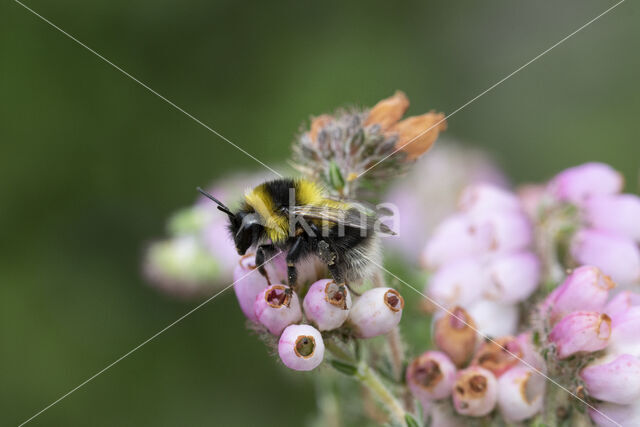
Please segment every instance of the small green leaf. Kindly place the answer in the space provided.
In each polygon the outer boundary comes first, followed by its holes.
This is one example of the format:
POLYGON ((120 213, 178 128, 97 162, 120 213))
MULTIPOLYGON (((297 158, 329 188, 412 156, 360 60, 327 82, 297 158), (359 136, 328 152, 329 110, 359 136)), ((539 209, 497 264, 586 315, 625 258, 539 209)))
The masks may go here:
POLYGON ((339 191, 343 190, 345 185, 345 181, 339 168, 337 164, 332 160, 329 167, 329 182, 331 186, 335 189, 339 191))
POLYGON ((540 335, 539 331, 536 330, 533 335, 533 342, 536 347, 539 347, 540 345, 540 335))
POLYGON ((405 416, 405 421, 408 427, 420 427, 420 423, 414 418, 412 414, 406 413, 405 416))
POLYGON ((330 362, 331 366, 337 370, 338 371, 346 375, 353 376, 357 373, 357 367, 351 364, 343 362, 336 360, 331 360, 330 362))

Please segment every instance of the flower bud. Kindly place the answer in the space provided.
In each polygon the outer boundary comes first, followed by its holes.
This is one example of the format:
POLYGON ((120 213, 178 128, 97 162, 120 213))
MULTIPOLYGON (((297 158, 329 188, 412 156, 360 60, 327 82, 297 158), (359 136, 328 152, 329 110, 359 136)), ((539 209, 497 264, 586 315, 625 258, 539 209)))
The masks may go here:
POLYGON ((640 250, 633 240, 626 237, 603 231, 585 229, 576 233, 571 242, 571 255, 579 264, 599 266, 603 272, 611 277, 613 281, 620 285, 637 283, 640 279, 640 250))
POLYGON ((483 292, 489 286, 489 279, 479 259, 469 258, 451 262, 445 265, 436 272, 431 278, 427 291, 427 295, 445 307, 451 307, 455 305, 468 305, 480 298, 483 292))
POLYGON ((579 352, 593 352, 604 349, 608 343, 612 332, 611 319, 605 314, 600 314, 595 312, 579 311, 567 315, 554 326, 549 336, 550 341, 555 342, 558 358, 563 359, 579 352))
POLYGON ((406 374, 406 381, 412 393, 425 407, 429 406, 430 401, 442 399, 447 397, 451 394, 452 388, 456 378, 456 368, 449 358, 443 353, 436 351, 428 351, 416 358, 409 364, 406 374))
POLYGON ((400 322, 404 305, 404 299, 395 289, 389 288, 374 288, 365 292, 357 299, 349 313, 349 322, 354 328, 356 335, 361 338, 369 338, 388 333, 400 322))
POLYGON ((279 335, 287 326, 302 320, 302 314, 299 300, 297 294, 284 285, 277 284, 269 286, 259 293, 255 300, 254 307, 255 315, 259 322, 263 325, 274 335, 279 335))
POLYGON ((533 237, 532 226, 527 216, 523 212, 509 211, 502 211, 498 212, 482 212, 474 213, 471 217, 472 227, 479 229, 485 229, 488 227, 491 231, 491 245, 489 249, 494 252, 501 253, 525 249, 533 242, 533 237))
POLYGON ((601 312, 606 304, 609 292, 615 285, 609 277, 602 273, 600 269, 594 266, 586 265, 576 269, 565 279, 563 283, 550 294, 548 296, 542 305, 543 315, 549 313, 552 324, 568 313, 580 310, 601 312))
POLYGON ((520 211, 520 204, 516 195, 510 192, 491 184, 480 183, 467 187, 461 194, 458 204, 461 211, 474 213, 485 212, 514 211, 520 211))
POLYGON ((585 384, 586 389, 590 396, 600 400, 621 404, 629 404, 640 399, 640 360, 636 357, 627 354, 623 354, 613 358, 609 357, 602 361, 597 361, 583 369, 580 374, 585 384))
POLYGON ((464 367, 474 352, 477 340, 477 335, 473 318, 462 307, 456 306, 451 312, 445 313, 435 321, 434 334, 434 339, 436 346, 450 357, 453 362, 457 367, 464 367))
POLYGON ((306 371, 313 370, 322 362, 325 348, 322 337, 319 331, 309 325, 290 325, 285 328, 279 340, 278 349, 279 355, 283 363, 291 369, 299 371, 306 371))
POLYGON ((303 307, 307 318, 317 326, 320 331, 330 330, 338 328, 344 323, 348 316, 351 305, 351 295, 347 288, 343 285, 336 284, 334 280, 324 279, 316 282, 310 287, 303 301, 303 307))
POLYGON ((395 144, 395 148, 406 153, 409 161, 415 160, 430 149, 438 137, 439 133, 447 129, 447 122, 444 114, 440 113, 431 112, 422 115, 409 117, 393 125, 388 131, 398 133, 398 138, 395 144))
POLYGON ((630 194, 623 194, 621 195, 614 195, 594 196, 587 199, 583 204, 583 212, 584 218, 591 228, 608 231, 628 237, 636 241, 640 241, 640 206, 640 197, 630 194))
POLYGON ((570 168, 565 170, 552 179, 549 185, 550 192, 558 199, 563 201, 567 201, 579 204, 589 197, 596 195, 607 195, 619 193, 622 189, 624 182, 622 175, 608 165, 601 163, 587 163, 582 165, 570 168))
POLYGON ((621 354, 626 353, 640 358, 640 306, 632 306, 622 313, 615 316, 615 320, 611 337, 611 344, 609 349, 609 353, 614 354, 621 354))
POLYGON ((492 229, 489 225, 485 224, 478 226, 471 223, 469 216, 462 214, 457 214, 447 218, 435 228, 432 238, 428 242, 422 255, 422 262, 424 266, 433 269, 437 268, 448 262, 458 259, 482 254, 489 250, 493 242, 492 237, 492 229))
POLYGON ((498 380, 498 405, 505 420, 513 422, 518 422, 530 418, 541 410, 544 402, 545 384, 545 378, 539 375, 529 368, 522 366, 516 366, 503 374, 498 380))
POLYGON ((536 349, 533 342, 533 336, 532 332, 525 332, 520 334, 515 338, 522 352, 522 360, 523 364, 529 367, 532 367, 539 371, 546 372, 546 366, 544 360, 540 354, 536 349))
POLYGON ((617 323, 617 318, 626 312, 626 310, 633 306, 637 306, 640 305, 640 294, 629 291, 624 291, 619 293, 606 304, 603 311, 611 317, 614 325, 617 323))
POLYGON ((491 301, 485 299, 481 299, 468 307, 467 310, 476 323, 477 329, 483 336, 496 337, 515 334, 517 329, 519 318, 519 310, 517 305, 513 304, 504 304, 491 301))
POLYGON ((257 297, 268 285, 267 280, 257 271, 253 271, 256 269, 255 262, 255 254, 247 254, 238 261, 233 274, 234 282, 234 291, 241 309, 247 318, 258 324, 258 319, 255 314, 254 305, 257 297))
POLYGON ((405 94, 401 91, 396 91, 394 95, 378 102, 370 111, 364 123, 365 126, 375 125, 375 124, 379 125, 381 130, 384 131, 399 121, 409 107, 409 101, 405 94))
POLYGON ((589 410, 589 414, 596 425, 601 427, 622 426, 636 426, 640 425, 640 402, 636 402, 630 405, 621 405, 604 402, 606 403, 596 404, 595 409, 591 408, 589 410))
POLYGON ((473 366, 459 372, 453 390, 453 400, 454 406, 457 412, 463 415, 473 416, 478 417, 486 415, 492 411, 496 405, 497 399, 497 382, 495 376, 490 372, 480 367, 473 366))
POLYGON ((490 284, 484 294, 489 298, 504 303, 516 303, 524 300, 530 296, 538 286, 540 281, 541 265, 536 255, 530 252, 521 252, 498 256, 493 260, 489 267, 490 284))
POLYGON ((496 377, 500 377, 503 373, 510 369, 519 363, 523 356, 523 353, 518 341, 514 337, 506 336, 489 341, 485 341, 480 347, 474 356, 471 365, 477 365, 492 372, 496 377))

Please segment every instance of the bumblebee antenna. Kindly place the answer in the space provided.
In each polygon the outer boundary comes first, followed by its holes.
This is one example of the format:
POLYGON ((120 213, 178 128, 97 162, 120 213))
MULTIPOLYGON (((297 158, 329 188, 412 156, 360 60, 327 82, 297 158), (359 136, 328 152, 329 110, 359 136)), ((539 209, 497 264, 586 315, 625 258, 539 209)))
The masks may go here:
POLYGON ((231 212, 231 210, 230 209, 217 199, 210 194, 205 191, 200 187, 196 187, 197 191, 217 204, 218 206, 217 208, 221 211, 227 214, 232 217, 236 216, 231 212))

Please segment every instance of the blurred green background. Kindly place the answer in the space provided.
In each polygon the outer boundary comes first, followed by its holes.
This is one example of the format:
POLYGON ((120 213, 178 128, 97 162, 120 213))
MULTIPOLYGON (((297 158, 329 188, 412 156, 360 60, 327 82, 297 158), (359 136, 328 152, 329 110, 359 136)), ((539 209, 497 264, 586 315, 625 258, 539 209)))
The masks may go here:
MULTIPOLYGON (((2 231, 0 265, 0 425, 18 424, 192 308, 197 303, 171 300, 145 285, 139 263, 146 243, 162 233, 169 213, 195 200, 194 187, 234 170, 258 169, 259 165, 10 0, 0 4, 0 224, 2 231)), ((411 97, 410 115, 433 109, 449 113, 609 7, 614 1, 590 0, 565 1, 345 2, 122 1, 96 2, 31 0, 26 4, 268 164, 283 163, 292 137, 306 118, 346 104, 369 105, 401 88, 411 97)), ((593 159, 611 163, 627 176, 627 190, 637 191, 640 162, 640 34, 638 2, 628 1, 451 118, 448 135, 491 152, 515 182, 542 180, 564 167, 593 159)), ((245 331, 243 317, 231 292, 218 298, 34 420, 32 425, 299 425, 313 418, 316 402, 308 374, 289 375, 269 357, 262 343, 245 331)))

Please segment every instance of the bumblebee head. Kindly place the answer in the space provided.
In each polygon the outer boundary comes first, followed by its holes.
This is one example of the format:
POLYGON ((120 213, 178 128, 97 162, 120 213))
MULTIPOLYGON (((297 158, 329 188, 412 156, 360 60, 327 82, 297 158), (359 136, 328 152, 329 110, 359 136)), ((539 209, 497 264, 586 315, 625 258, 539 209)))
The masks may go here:
POLYGON ((234 219, 230 221, 229 229, 233 237, 236 248, 239 255, 244 255, 248 249, 258 243, 264 231, 264 227, 259 215, 254 212, 250 212, 240 211, 235 215, 234 219))
POLYGON ((229 229, 232 235, 237 251, 239 255, 244 255, 248 249, 259 241, 264 231, 264 227, 260 216, 256 212, 240 211, 234 214, 230 209, 217 199, 197 186, 197 190, 203 195, 217 204, 217 208, 228 215, 229 219, 229 229))

